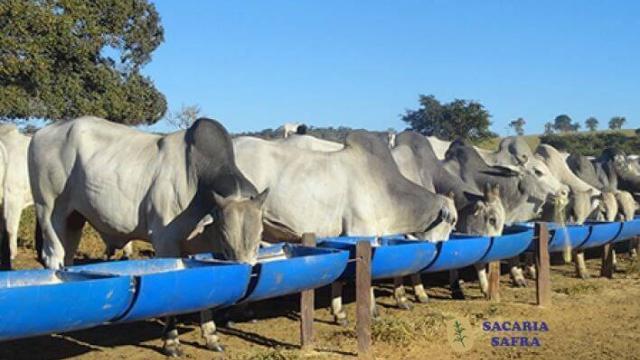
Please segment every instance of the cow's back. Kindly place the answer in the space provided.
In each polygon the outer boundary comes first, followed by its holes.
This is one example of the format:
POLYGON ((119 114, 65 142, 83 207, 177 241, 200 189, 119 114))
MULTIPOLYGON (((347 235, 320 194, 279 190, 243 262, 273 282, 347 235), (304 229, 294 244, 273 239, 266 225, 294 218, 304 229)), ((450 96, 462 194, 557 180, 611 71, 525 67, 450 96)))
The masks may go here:
POLYGON ((180 207, 176 202, 188 203, 191 194, 184 192, 187 188, 185 169, 184 132, 163 136, 145 133, 95 117, 84 117, 50 125, 38 131, 33 138, 29 154, 29 165, 32 176, 32 186, 36 203, 46 198, 59 198, 68 203, 68 208, 78 211, 103 233, 121 235, 133 233, 142 238, 146 232, 146 211, 170 211, 172 207, 180 207))

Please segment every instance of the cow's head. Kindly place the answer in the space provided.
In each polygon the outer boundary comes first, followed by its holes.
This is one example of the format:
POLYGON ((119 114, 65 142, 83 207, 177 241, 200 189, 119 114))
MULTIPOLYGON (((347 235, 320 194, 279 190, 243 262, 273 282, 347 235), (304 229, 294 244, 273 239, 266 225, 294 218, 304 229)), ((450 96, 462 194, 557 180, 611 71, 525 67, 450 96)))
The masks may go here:
POLYGON ((490 236, 496 236, 502 234, 506 218, 505 211, 500 196, 499 185, 486 184, 483 197, 461 209, 459 213, 459 220, 456 229, 459 232, 470 234, 490 236))
POLYGON ((554 194, 558 194, 562 191, 569 191, 568 187, 560 182, 560 180, 554 175, 546 164, 537 156, 533 156, 530 160, 525 166, 525 168, 540 184, 545 190, 549 192, 554 194))
POLYGON ((198 190, 199 210, 205 210, 209 213, 201 219, 193 229, 187 239, 186 253, 207 246, 227 259, 249 263, 255 263, 263 229, 262 214, 262 207, 267 197, 268 191, 257 194, 256 189, 235 165, 235 157, 231 137, 223 126, 215 120, 202 118, 196 121, 184 134, 187 145, 187 169, 194 174, 198 190))
POLYGON ((453 194, 451 193, 446 196, 438 194, 436 196, 437 200, 441 203, 439 215, 436 221, 428 225, 424 232, 417 232, 410 234, 410 238, 415 238, 423 240, 436 241, 440 241, 447 240, 458 220, 458 213, 453 198, 453 194))
POLYGON ((268 189, 251 198, 241 198, 234 196, 223 197, 215 193, 211 193, 217 207, 213 211, 202 218, 188 237, 187 242, 193 241, 197 238, 205 242, 209 242, 209 247, 222 255, 224 259, 252 264, 257 263, 258 250, 262 235, 263 229, 262 219, 263 215, 262 208, 268 194, 268 189))

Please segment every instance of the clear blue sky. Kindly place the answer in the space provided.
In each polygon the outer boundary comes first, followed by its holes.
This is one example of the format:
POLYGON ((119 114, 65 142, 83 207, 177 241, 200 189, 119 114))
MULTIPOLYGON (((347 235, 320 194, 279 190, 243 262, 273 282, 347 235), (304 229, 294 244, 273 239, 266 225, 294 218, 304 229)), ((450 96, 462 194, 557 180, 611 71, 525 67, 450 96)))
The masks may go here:
MULTIPOLYGON (((317 126, 345 126, 382 130, 389 128, 404 129, 400 116, 406 109, 417 108, 418 94, 433 94, 443 102, 458 98, 479 100, 491 112, 494 131, 507 135, 507 122, 521 116, 526 118, 526 133, 542 133, 544 123, 564 112, 582 123, 589 116, 597 116, 602 129, 613 115, 627 116, 627 127, 640 128, 640 1, 257 1, 187 1, 155 0, 165 31, 165 42, 154 52, 152 61, 144 70, 167 97, 170 109, 177 110, 183 104, 199 104, 205 114, 221 121, 232 132, 275 128, 284 122, 298 121, 317 126)), ((162 120, 154 129, 166 131, 171 128, 162 120)))

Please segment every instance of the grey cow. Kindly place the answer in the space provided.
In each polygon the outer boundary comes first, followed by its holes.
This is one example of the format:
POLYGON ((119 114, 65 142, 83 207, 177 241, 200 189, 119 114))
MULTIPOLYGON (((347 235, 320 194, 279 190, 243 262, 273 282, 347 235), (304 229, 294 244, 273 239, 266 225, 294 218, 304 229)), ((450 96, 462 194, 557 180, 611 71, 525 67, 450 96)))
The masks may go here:
MULTIPOLYGON (((506 214, 499 196, 499 189, 490 183, 484 184, 484 192, 476 187, 464 182, 458 177, 448 172, 437 158, 429 141, 423 136, 415 132, 405 131, 396 136, 395 146, 391 151, 401 173, 408 179, 431 191, 442 194, 452 194, 458 213, 458 222, 455 229, 461 233, 491 236, 500 235, 503 230, 506 214)), ((476 264, 482 292, 487 294, 488 284, 486 273, 486 264, 476 264)), ((418 296, 419 301, 425 302, 426 294, 422 297, 418 296)), ((417 294, 422 295, 418 289, 417 294)), ((414 286, 416 281, 414 277, 414 286)))
MULTIPOLYGON (((413 234, 416 238, 447 237, 455 222, 456 211, 452 201, 444 196, 437 195, 411 182, 403 177, 396 166, 387 145, 374 135, 363 132, 355 132, 348 135, 342 150, 315 151, 304 148, 305 144, 301 147, 249 137, 234 138, 238 167, 258 189, 269 188, 270 192, 265 204, 265 235, 267 239, 297 241, 304 232, 312 232, 321 237, 327 237, 344 235, 362 236, 401 234, 413 234), (444 235, 433 235, 434 230, 444 235)), ((340 282, 335 284, 333 291, 332 309, 338 323, 346 321, 346 315, 342 307, 340 282)))
MULTIPOLYGON (((255 188, 242 174, 235 165, 231 138, 222 125, 213 120, 199 119, 188 129, 163 136, 146 133, 95 117, 84 117, 73 120, 57 122, 42 129, 33 137, 29 150, 29 169, 38 222, 42 228, 43 246, 43 261, 48 268, 57 269, 71 264, 80 239, 82 226, 88 221, 101 235, 107 243, 121 247, 133 238, 151 241, 158 257, 173 257, 203 251, 214 251, 224 254, 227 259, 255 263, 262 230, 262 205, 267 192, 258 194, 255 188)), ((176 356, 180 351, 174 317, 168 319, 165 331, 165 352, 176 356)), ((219 350, 215 328, 209 312, 202 312, 202 330, 208 348, 219 350)))

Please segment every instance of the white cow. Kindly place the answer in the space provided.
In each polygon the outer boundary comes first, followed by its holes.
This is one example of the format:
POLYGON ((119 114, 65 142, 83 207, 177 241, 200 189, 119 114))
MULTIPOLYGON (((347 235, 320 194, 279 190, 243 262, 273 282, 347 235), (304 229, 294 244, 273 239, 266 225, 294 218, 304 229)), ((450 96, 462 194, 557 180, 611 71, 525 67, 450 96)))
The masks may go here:
MULTIPOLYGON (((222 125, 210 119, 199 119, 188 129, 163 136, 143 132, 94 117, 84 117, 75 120, 56 122, 35 133, 29 149, 29 168, 38 222, 41 226, 43 241, 43 260, 47 267, 55 269, 72 264, 85 222, 89 222, 110 245, 122 246, 131 239, 141 239, 152 243, 158 257, 174 257, 206 251, 213 251, 223 254, 226 259, 255 264, 262 231, 262 208, 267 192, 257 193, 254 186, 244 177, 235 165, 231 138, 222 125)), ((171 318, 165 330, 165 351, 171 355, 180 353, 175 320, 171 318)), ((208 313, 204 312, 202 318, 202 330, 209 349, 219 350, 215 328, 208 313)))
POLYGON ((286 123, 282 125, 283 135, 284 138, 288 138, 290 135, 297 134, 305 134, 306 132, 306 125, 299 123, 286 123))
MULTIPOLYGON (((360 236, 377 236, 397 234, 413 234, 416 238, 425 239, 429 238, 442 239, 447 237, 457 216, 454 202, 445 196, 437 195, 404 178, 399 171, 386 144, 373 135, 361 132, 353 132, 347 137, 344 149, 335 151, 314 151, 295 146, 249 137, 235 138, 236 160, 239 168, 258 189, 270 188, 270 192, 265 204, 265 236, 274 240, 296 241, 304 232, 312 232, 321 237, 330 237, 343 235, 360 236)), ((341 304, 341 286, 334 286, 332 308, 338 322, 347 320, 341 304)))
POLYGON ((0 143, 3 145, 5 165, 5 169, 4 178, 1 183, 2 216, 4 225, 5 224, 9 242, 11 259, 14 259, 17 254, 17 242, 19 226, 22 210, 33 204, 33 199, 30 188, 27 155, 29 144, 31 138, 19 132, 16 126, 12 124, 2 124, 0 127, 0 143))

